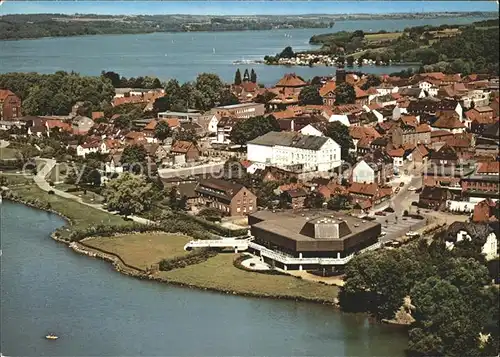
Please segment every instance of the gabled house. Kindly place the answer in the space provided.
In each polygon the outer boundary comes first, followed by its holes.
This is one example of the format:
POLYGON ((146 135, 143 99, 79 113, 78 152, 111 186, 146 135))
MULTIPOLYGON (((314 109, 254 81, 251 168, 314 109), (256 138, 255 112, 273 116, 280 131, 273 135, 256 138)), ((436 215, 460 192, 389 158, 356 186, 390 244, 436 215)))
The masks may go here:
POLYGON ((198 147, 195 143, 187 141, 178 141, 180 140, 174 142, 169 153, 174 156, 180 156, 184 157, 184 162, 189 162, 198 160, 200 155, 200 151, 198 147))
POLYGON ((461 133, 465 132, 465 126, 462 122, 457 114, 448 112, 438 112, 436 115, 437 119, 431 126, 433 130, 445 130, 449 131, 454 134, 461 133))
POLYGON ((255 195, 243 185, 238 184, 223 180, 215 179, 205 179, 200 181, 195 190, 198 196, 197 203, 202 204, 208 207, 212 207, 218 209, 228 216, 241 216, 251 214, 257 210, 257 199, 255 195))
POLYGON ((7 89, 0 89, 0 121, 5 121, 16 120, 22 115, 21 110, 21 99, 15 94, 11 91, 7 89))
POLYGON ((458 161, 458 156, 455 150, 449 145, 445 144, 439 150, 431 152, 430 157, 431 162, 437 165, 447 166, 456 165, 458 161))
POLYGON ((334 81, 328 81, 320 88, 319 93, 323 100, 323 104, 325 105, 332 106, 335 104, 335 96, 336 82, 334 81))

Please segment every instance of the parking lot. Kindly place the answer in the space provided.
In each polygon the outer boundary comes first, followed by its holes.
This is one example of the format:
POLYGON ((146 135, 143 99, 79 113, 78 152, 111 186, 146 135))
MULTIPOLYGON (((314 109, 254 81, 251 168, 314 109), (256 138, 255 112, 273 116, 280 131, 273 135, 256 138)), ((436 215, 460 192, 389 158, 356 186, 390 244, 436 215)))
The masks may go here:
POLYGON ((381 237, 380 241, 385 242, 402 237, 409 231, 415 231, 421 228, 425 225, 426 220, 420 220, 408 217, 404 217, 398 216, 397 222, 395 218, 395 214, 391 214, 386 216, 376 216, 376 221, 382 224, 382 232, 386 232, 385 236, 381 237), (388 223, 385 223, 387 219, 388 223))

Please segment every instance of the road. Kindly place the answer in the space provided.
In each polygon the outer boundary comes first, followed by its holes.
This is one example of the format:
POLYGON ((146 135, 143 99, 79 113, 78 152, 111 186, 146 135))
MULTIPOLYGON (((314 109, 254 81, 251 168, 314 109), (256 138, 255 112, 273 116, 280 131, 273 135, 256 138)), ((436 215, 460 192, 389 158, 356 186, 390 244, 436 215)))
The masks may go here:
POLYGON ((395 188, 400 187, 400 191, 392 197, 389 206, 395 211, 392 213, 386 212, 385 216, 374 215, 376 221, 382 224, 382 231, 387 234, 379 240, 385 242, 396 239, 403 236, 410 231, 415 231, 425 226, 427 221, 426 219, 422 220, 419 220, 403 216, 404 211, 408 210, 409 213, 416 213, 416 207, 410 204, 414 201, 418 201, 419 195, 413 191, 408 190, 408 187, 421 188, 422 184, 422 176, 417 172, 413 175, 402 175, 392 180, 390 184, 395 188), (400 186, 403 182, 404 186, 400 186))
MULTIPOLYGON (((67 192, 62 191, 50 186, 46 180, 46 176, 50 173, 55 166, 57 162, 53 159, 37 158, 37 160, 44 161, 45 165, 40 169, 34 177, 34 181, 41 190, 47 191, 52 190, 55 195, 76 201, 84 205, 109 213, 113 214, 117 214, 117 212, 110 212, 106 209, 100 204, 94 204, 88 203, 83 201, 82 198, 67 192)), ((135 216, 127 216, 135 222, 143 224, 155 224, 155 222, 146 219, 141 217, 135 216)))

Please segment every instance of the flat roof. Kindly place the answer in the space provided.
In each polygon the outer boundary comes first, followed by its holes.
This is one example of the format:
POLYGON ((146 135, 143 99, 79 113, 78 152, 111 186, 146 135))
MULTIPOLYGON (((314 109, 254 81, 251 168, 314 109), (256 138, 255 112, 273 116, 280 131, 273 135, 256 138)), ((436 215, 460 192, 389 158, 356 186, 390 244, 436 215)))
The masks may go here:
MULTIPOLYGON (((317 241, 334 240, 346 240, 359 233, 380 225, 378 222, 366 220, 328 210, 311 210, 294 212, 292 211, 278 211, 274 212, 265 210, 254 213, 250 216, 262 221, 251 225, 287 237, 292 240, 313 242, 317 241), (302 234, 300 234, 307 222, 319 226, 323 225, 328 226, 339 224, 346 224, 350 232, 338 238, 317 238, 302 234)), ((319 233, 324 236, 324 231, 319 233)))
POLYGON ((246 107, 258 105, 260 105, 260 103, 250 102, 246 103, 244 103, 229 105, 216 107, 216 109, 232 109, 246 107))

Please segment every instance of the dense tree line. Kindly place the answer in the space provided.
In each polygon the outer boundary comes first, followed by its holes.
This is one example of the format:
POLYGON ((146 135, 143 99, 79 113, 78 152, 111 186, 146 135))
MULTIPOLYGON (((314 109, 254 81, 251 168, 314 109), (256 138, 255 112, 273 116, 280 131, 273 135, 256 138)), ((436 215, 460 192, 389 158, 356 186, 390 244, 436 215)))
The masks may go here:
POLYGON ((268 30, 279 27, 308 28, 325 28, 330 27, 330 20, 318 21, 314 19, 292 18, 282 18, 276 17, 272 19, 263 18, 258 21, 251 19, 214 18, 207 22, 205 17, 170 15, 148 15, 130 16, 125 19, 121 16, 108 16, 88 14, 76 16, 57 14, 17 14, 15 15, 7 15, 0 17, 0 39, 15 39, 49 37, 58 37, 105 34, 130 34, 160 32, 213 31, 260 30, 268 30), (76 21, 71 20, 76 17, 76 21))
POLYGON ((118 73, 111 71, 102 71, 101 76, 110 80, 114 88, 134 88, 155 89, 162 88, 162 84, 160 80, 156 77, 147 76, 143 77, 141 76, 136 78, 134 77, 127 78, 119 75, 118 73))
POLYGON ((198 75, 194 82, 186 82, 181 85, 177 80, 173 79, 167 82, 165 88, 165 96, 160 98, 155 101, 154 106, 154 111, 164 111, 168 110, 179 111, 185 111, 189 108, 193 108, 204 111, 208 110, 216 106, 224 105, 237 104, 238 100, 237 98, 216 74, 207 73, 203 73, 198 75))
MULTIPOLYGON (((364 33, 360 30, 352 32, 343 31, 332 34, 316 35, 310 38, 310 43, 323 45, 319 53, 342 56, 363 50, 357 60, 368 59, 373 60, 377 64, 386 64, 391 61, 400 62, 412 62, 421 63, 426 71, 438 71, 468 74, 472 72, 498 74, 499 33, 498 29, 499 23, 498 19, 481 21, 470 25, 419 26, 405 29, 397 38, 374 41, 364 41, 364 33), (445 31, 452 29, 456 31, 449 31, 449 35, 439 35, 439 31, 445 31)), ((348 56, 347 64, 351 67, 354 63, 354 58, 348 56)))
POLYGON ((481 244, 487 240, 481 235, 474 236, 472 241, 464 241, 457 243, 455 249, 450 251, 445 246, 444 240, 448 233, 444 232, 435 236, 432 243, 421 240, 396 250, 385 249, 364 254, 354 258, 346 267, 345 276, 345 284, 340 295, 340 304, 347 311, 368 311, 380 319, 393 319, 408 297, 411 301, 409 311, 414 320, 409 329, 409 355, 430 356, 486 356, 498 354, 498 339, 499 335, 498 288, 490 285, 491 279, 481 254, 481 244), (480 343, 480 334, 488 335, 487 342, 480 343))
POLYGON ((25 114, 32 115, 66 115, 71 111, 71 107, 78 101, 84 101, 88 103, 90 110, 98 110, 110 102, 114 95, 114 89, 109 80, 100 77, 82 76, 77 73, 59 71, 53 74, 23 73, 9 73, 0 75, 0 88, 8 88, 19 96, 23 102, 22 106, 25 114))

